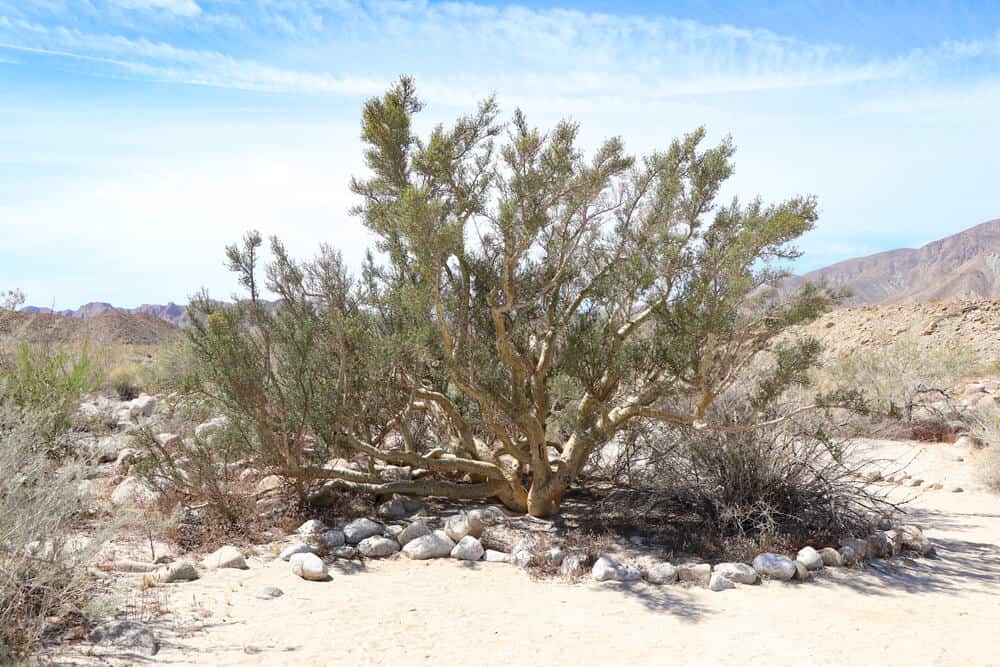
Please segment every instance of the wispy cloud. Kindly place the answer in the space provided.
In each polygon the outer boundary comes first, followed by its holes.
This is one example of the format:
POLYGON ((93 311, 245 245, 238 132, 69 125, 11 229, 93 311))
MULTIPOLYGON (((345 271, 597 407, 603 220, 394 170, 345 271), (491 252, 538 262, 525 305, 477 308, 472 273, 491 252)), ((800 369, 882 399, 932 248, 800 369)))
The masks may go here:
POLYGON ((181 16, 195 16, 201 13, 201 7, 193 0, 112 0, 113 4, 129 9, 148 10, 159 10, 166 11, 181 16))

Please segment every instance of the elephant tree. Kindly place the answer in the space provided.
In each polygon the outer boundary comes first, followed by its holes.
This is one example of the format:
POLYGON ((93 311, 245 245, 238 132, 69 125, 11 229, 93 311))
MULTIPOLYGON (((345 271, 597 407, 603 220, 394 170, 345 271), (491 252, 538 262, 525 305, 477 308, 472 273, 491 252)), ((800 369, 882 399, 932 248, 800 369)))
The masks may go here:
POLYGON ((653 421, 699 429, 748 429, 788 417, 763 408, 751 424, 712 423, 709 410, 716 398, 741 383, 761 406, 803 377, 819 351, 814 342, 780 335, 826 310, 834 295, 813 285, 779 299, 780 265, 799 255, 791 243, 815 224, 816 204, 812 197, 796 197, 777 204, 717 202, 720 188, 733 171, 730 140, 705 149, 703 128, 672 142, 666 150, 637 159, 627 154, 620 139, 604 141, 588 159, 578 144, 578 126, 564 121, 545 134, 531 127, 519 110, 508 125, 500 125, 494 99, 481 103, 476 112, 421 139, 411 125, 421 106, 411 80, 404 77, 383 96, 365 103, 362 134, 369 177, 351 182, 361 202, 355 211, 378 238, 379 260, 370 256, 359 284, 318 279, 322 263, 299 266, 280 253, 274 286, 289 303, 315 302, 311 317, 329 320, 347 343, 327 346, 331 376, 339 376, 338 416, 314 425, 317 440, 371 460, 366 472, 341 466, 320 466, 307 473, 336 487, 368 492, 499 498, 506 505, 541 517, 558 511, 562 497, 581 474, 590 456, 636 422, 653 421), (391 479, 377 463, 410 467, 410 479, 391 479), (337 290, 314 289, 321 284, 337 284, 337 290), (352 302, 349 323, 342 304, 352 302))

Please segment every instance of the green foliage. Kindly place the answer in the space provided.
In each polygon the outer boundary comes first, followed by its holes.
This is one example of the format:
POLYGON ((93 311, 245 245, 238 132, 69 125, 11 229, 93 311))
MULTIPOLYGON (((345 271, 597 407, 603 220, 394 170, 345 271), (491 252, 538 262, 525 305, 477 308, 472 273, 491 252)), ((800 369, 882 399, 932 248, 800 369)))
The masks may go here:
POLYGON ((129 401, 136 398, 141 391, 139 374, 135 368, 131 366, 117 366, 108 373, 105 384, 113 390, 121 401, 129 401))

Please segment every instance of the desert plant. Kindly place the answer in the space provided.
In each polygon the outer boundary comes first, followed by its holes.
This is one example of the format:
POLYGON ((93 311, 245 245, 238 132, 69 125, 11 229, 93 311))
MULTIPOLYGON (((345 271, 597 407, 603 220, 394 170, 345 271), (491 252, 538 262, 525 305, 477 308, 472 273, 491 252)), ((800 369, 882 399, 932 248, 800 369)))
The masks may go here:
POLYGON ((799 255, 791 244, 817 219, 812 197, 797 197, 776 205, 715 201, 732 170, 730 141, 705 149, 703 128, 671 143, 667 150, 638 160, 627 154, 618 138, 606 141, 588 161, 577 144, 577 126, 563 121, 547 134, 531 128, 519 111, 505 131, 492 98, 449 128, 437 127, 426 141, 413 134, 412 123, 421 106, 411 80, 405 77, 384 95, 364 104, 362 131, 371 177, 351 182, 362 203, 355 210, 377 236, 384 262, 370 257, 359 285, 348 279, 332 250, 310 263, 294 263, 275 240, 266 284, 282 298, 277 310, 266 309, 260 299, 259 234, 227 252, 250 298, 227 310, 196 300, 196 345, 218 398, 251 422, 263 449, 282 453, 282 470, 294 479, 330 479, 332 487, 372 493, 407 493, 464 498, 495 496, 508 506, 537 515, 552 515, 594 451, 636 422, 664 423, 697 431, 750 429, 788 416, 747 413, 742 424, 713 422, 709 408, 753 363, 759 391, 775 395, 814 363, 819 349, 808 339, 777 346, 776 337, 793 325, 811 320, 829 306, 835 295, 813 285, 782 301, 774 288, 785 275, 779 265, 799 255), (368 461, 367 471, 317 466, 334 448, 368 461), (382 473, 386 466, 409 468, 419 479, 399 479, 382 473), (450 456, 432 452, 442 445, 450 456))
POLYGON ((123 401, 128 401, 137 397, 141 391, 139 375, 135 368, 128 366, 115 366, 108 374, 105 382, 106 386, 113 390, 119 399, 123 401))
POLYGON ((979 474, 981 481, 994 491, 1000 492, 1000 409, 977 411, 974 418, 970 435, 983 448, 979 454, 979 474))
POLYGON ((100 546, 102 538, 96 534, 72 540, 71 530, 77 522, 79 472, 71 467, 54 468, 50 459, 38 450, 37 440, 48 436, 52 422, 48 416, 18 407, 0 397, 0 660, 3 664, 28 652, 39 640, 47 618, 72 613, 99 596, 99 585, 87 575, 84 565, 100 546))

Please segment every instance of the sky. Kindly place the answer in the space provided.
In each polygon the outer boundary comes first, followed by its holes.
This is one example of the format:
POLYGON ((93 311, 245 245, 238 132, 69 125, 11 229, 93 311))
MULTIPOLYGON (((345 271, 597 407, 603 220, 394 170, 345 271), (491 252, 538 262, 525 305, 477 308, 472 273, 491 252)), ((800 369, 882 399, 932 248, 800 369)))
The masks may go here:
POLYGON ((234 292, 235 283, 223 266, 223 249, 250 228, 282 237, 293 254, 309 258, 323 241, 337 246, 356 269, 371 238, 350 209, 349 178, 364 174, 359 119, 363 100, 381 93, 402 73, 413 75, 426 106, 417 124, 423 131, 473 109, 477 101, 494 92, 505 115, 520 107, 532 123, 544 128, 567 116, 579 123, 586 148, 617 135, 637 155, 665 148, 673 138, 704 124, 713 142, 731 134, 738 150, 726 196, 775 200, 806 193, 817 195, 822 213, 816 229, 802 239, 798 272, 876 251, 921 245, 1000 215, 1000 2, 642 2, 476 2, 312 0, 0 0, 0 289, 20 288, 32 305, 71 308, 95 300, 126 307, 186 299, 203 287, 222 299, 234 292))

